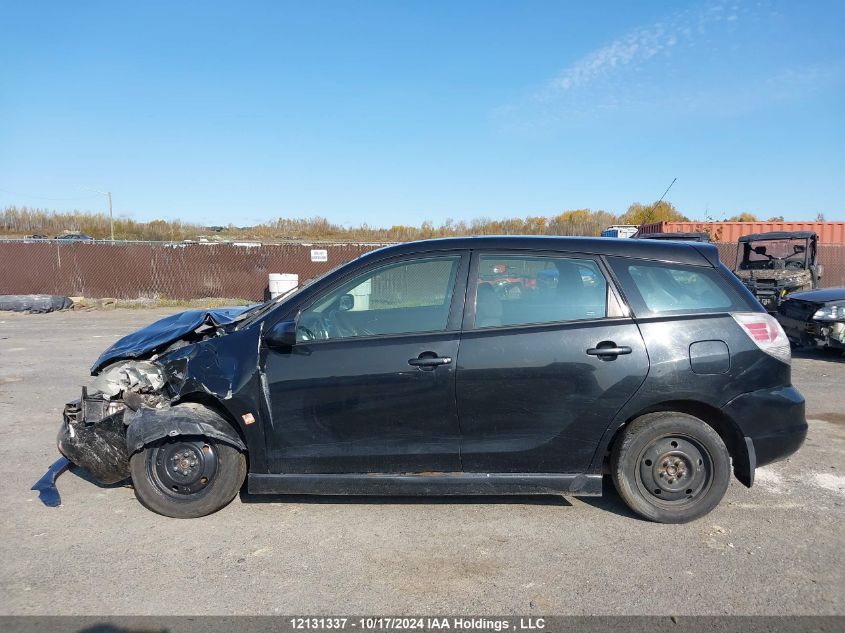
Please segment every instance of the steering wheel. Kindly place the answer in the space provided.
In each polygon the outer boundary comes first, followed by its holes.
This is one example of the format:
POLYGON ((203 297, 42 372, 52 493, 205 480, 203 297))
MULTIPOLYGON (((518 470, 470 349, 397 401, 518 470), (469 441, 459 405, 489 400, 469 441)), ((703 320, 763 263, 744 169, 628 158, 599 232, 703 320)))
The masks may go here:
POLYGON ((329 321, 329 329, 336 338, 347 338, 351 336, 359 336, 358 332, 352 325, 343 310, 332 310, 329 314, 328 323, 329 321))
POLYGON ((325 340, 331 338, 328 331, 325 321, 321 316, 314 314, 305 314, 301 319, 297 326, 297 337, 304 341, 325 340))
POLYGON ((794 260, 791 260, 786 262, 786 268, 791 269, 795 269, 799 270, 804 268, 803 262, 794 260))
POLYGON ((304 341, 312 341, 317 339, 316 334, 308 328, 300 325, 301 326, 297 326, 297 339, 304 341))

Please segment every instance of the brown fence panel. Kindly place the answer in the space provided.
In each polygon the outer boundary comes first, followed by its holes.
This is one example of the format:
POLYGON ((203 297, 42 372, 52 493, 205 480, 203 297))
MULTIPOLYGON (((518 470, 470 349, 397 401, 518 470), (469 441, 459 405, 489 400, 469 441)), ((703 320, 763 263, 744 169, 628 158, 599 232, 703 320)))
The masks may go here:
MULTIPOLYGON (((102 298, 134 299, 148 297, 185 300, 218 297, 255 301, 265 298, 269 273, 296 273, 302 283, 380 246, 380 244, 317 244, 295 243, 242 246, 231 244, 199 244, 132 242, 63 243, 54 241, 34 242, 12 240, 0 243, 0 294, 34 294, 39 293, 102 298), (313 261, 312 250, 325 250, 327 261, 313 261)), ((824 266, 822 287, 845 286, 845 244, 820 244, 818 262, 824 266)), ((720 258, 731 270, 735 265, 737 244, 719 243, 720 258)))
POLYGON ((230 244, 104 243, 70 243, 9 241, 0 244, 0 294, 30 294, 39 293, 132 299, 143 297, 158 297, 172 299, 192 299, 219 297, 262 300, 267 290, 269 273, 296 273, 302 283, 380 246, 376 244, 286 244, 251 246, 238 246, 230 244), (312 248, 326 251, 326 261, 312 261, 312 248))
POLYGON ((845 287, 845 244, 818 244, 818 263, 823 266, 823 272, 820 285, 823 287, 845 287))
POLYGON ((736 259, 738 247, 737 243, 715 243, 719 251, 719 255, 720 259, 726 266, 732 270, 734 270, 736 263, 736 259))

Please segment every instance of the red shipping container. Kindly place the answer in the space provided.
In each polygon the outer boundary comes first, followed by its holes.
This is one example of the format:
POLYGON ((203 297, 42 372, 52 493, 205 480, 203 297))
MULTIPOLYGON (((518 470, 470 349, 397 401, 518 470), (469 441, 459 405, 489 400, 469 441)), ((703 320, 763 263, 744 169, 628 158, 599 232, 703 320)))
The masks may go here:
POLYGON ((706 232, 710 234, 712 240, 717 242, 736 243, 740 236, 758 233, 777 231, 813 231, 818 234, 820 244, 845 244, 845 222, 836 221, 784 222, 763 221, 759 222, 702 222, 691 221, 687 222, 661 222, 640 226, 641 234, 660 233, 691 232, 706 232))

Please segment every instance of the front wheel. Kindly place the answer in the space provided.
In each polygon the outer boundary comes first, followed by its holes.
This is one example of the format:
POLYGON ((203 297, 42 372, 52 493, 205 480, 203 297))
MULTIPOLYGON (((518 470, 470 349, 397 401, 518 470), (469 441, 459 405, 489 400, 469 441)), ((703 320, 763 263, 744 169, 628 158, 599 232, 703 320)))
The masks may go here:
POLYGON ((611 458, 611 472, 617 491, 630 508, 645 518, 662 523, 684 523, 701 517, 716 507, 726 492, 730 478, 730 457, 723 441, 713 428, 694 416, 675 412, 661 412, 642 416, 630 424, 623 432, 613 451, 611 458))
POLYGON ((227 505, 238 492, 246 476, 246 461, 242 452, 233 447, 206 437, 175 437, 157 442, 132 455, 130 459, 130 470, 136 496, 144 506, 160 514, 175 518, 195 518, 213 513, 227 505))

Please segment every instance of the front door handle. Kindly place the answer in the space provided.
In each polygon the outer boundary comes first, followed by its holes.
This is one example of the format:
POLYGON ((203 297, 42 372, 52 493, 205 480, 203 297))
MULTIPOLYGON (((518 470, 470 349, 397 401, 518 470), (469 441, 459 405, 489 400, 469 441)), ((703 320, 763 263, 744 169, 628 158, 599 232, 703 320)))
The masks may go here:
POLYGON ((408 360, 408 364, 412 366, 423 367, 433 367, 450 364, 452 361, 452 357, 440 357, 422 356, 424 357, 413 358, 408 360))
POLYGON ((586 350, 586 354, 594 356, 614 358, 617 356, 631 354, 633 350, 628 346, 618 346, 614 343, 609 341, 603 341, 595 347, 586 350))

